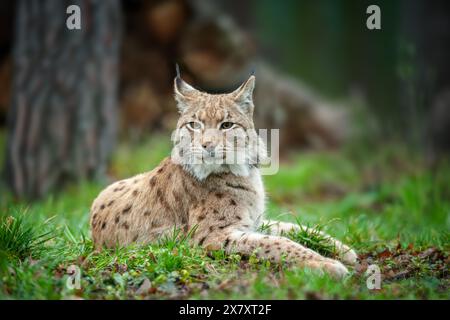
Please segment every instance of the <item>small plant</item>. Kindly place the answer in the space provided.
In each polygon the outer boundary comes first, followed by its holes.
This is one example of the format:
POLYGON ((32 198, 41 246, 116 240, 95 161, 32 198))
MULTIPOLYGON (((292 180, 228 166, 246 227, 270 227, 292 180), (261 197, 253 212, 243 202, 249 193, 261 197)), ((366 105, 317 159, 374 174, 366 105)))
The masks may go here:
POLYGON ((326 257, 336 257, 336 249, 334 245, 330 242, 328 237, 322 233, 323 226, 319 225, 311 226, 313 227, 301 225, 298 220, 296 221, 300 228, 299 230, 293 230, 287 233, 286 236, 302 245, 315 251, 326 257))
POLYGON ((263 222, 260 226, 258 230, 259 231, 262 233, 267 234, 271 233, 270 232, 271 224, 268 222, 263 222))
POLYGON ((171 233, 166 234, 162 237, 159 239, 158 244, 160 247, 165 247, 169 250, 172 250, 177 247, 181 245, 185 244, 191 239, 197 228, 197 224, 190 229, 188 233, 183 233, 182 229, 174 227, 171 233))
MULTIPOLYGON (((336 252, 335 247, 329 240, 327 236, 322 233, 323 227, 324 226, 318 225, 311 227, 309 225, 305 226, 301 224, 299 219, 296 217, 296 222, 300 229, 284 233, 283 235, 298 243, 319 253, 325 256, 330 257, 336 257, 336 252)), ((268 234, 270 230, 271 224, 269 223, 264 223, 259 227, 259 231, 263 233, 268 234)))
POLYGON ((22 213, 16 217, 12 216, 4 216, 0 217, 0 254, 8 260, 20 259, 21 260, 35 253, 37 253, 43 244, 54 237, 53 232, 46 232, 38 234, 35 227, 34 227, 29 223, 27 223, 22 213))

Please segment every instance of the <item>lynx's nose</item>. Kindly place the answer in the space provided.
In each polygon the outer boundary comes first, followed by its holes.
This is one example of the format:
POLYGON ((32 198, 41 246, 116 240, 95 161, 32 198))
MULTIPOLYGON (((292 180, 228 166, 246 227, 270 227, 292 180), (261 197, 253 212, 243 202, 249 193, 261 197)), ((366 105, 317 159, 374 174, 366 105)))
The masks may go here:
POLYGON ((210 141, 202 143, 203 150, 204 149, 212 158, 215 154, 215 145, 210 141))

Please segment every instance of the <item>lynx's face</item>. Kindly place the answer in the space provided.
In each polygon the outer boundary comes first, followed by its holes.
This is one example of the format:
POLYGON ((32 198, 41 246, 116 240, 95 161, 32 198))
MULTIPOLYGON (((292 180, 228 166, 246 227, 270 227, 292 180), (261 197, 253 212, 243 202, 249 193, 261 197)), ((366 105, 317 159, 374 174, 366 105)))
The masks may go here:
POLYGON ((173 137, 174 147, 171 157, 201 181, 212 173, 229 172, 242 176, 248 175, 250 168, 258 164, 266 155, 265 146, 256 133, 252 119, 254 106, 252 96, 255 81, 255 77, 251 76, 246 82, 233 92, 228 94, 209 94, 196 90, 178 77, 175 80, 175 96, 181 116, 178 121, 176 130, 173 137))

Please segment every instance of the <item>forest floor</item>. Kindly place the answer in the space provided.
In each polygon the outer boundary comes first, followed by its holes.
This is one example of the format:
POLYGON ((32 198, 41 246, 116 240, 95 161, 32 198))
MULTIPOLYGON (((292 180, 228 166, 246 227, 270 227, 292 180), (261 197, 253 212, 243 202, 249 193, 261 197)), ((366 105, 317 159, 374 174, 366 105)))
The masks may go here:
MULTIPOLYGON (((5 299, 246 299, 450 299, 449 249, 450 211, 450 164, 444 164, 432 171, 424 166, 422 160, 397 146, 391 145, 372 150, 352 149, 331 153, 306 152, 289 158, 281 167, 278 174, 264 177, 268 196, 267 214, 272 218, 295 222, 297 217, 303 223, 323 230, 355 248, 359 255, 360 261, 347 278, 339 281, 301 268, 258 260, 256 256, 225 255, 222 251, 206 252, 199 248, 189 246, 186 241, 175 236, 163 239, 157 244, 141 247, 133 246, 94 253, 89 231, 89 207, 98 193, 107 183, 81 183, 33 204, 28 205, 16 201, 4 191, 0 195, 0 298, 5 299), (381 288, 368 289, 366 269, 372 264, 380 268, 381 288), (79 289, 67 285, 72 266, 78 266, 81 275, 79 289)), ((170 152, 169 138, 157 137, 136 145, 121 144, 115 155, 110 173, 113 180, 150 170, 170 152)), ((292 236, 297 240, 332 255, 318 238, 298 234, 292 236)), ((4 150, 2 140, 0 146, 4 150)))

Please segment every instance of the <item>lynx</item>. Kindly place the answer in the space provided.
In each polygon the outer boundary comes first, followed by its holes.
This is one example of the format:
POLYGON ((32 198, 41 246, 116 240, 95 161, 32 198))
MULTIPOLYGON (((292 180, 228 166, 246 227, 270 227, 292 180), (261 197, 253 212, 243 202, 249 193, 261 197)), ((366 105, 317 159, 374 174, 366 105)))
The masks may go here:
MULTIPOLYGON (((222 249, 229 253, 233 252, 245 255, 254 254, 274 262, 287 261, 296 265, 329 273, 337 278, 345 276, 349 270, 339 261, 325 257, 285 237, 286 233, 299 229, 299 225, 264 219, 265 193, 260 172, 260 163, 267 158, 265 145, 258 137, 252 120, 254 111, 253 94, 255 79, 254 74, 233 92, 225 94, 210 94, 199 91, 187 83, 178 75, 174 81, 174 91, 180 115, 173 138, 174 144, 172 155, 164 160, 152 171, 113 183, 100 193, 93 203, 91 210, 91 222, 93 242, 98 250, 104 247, 125 246, 131 243, 147 244, 156 241, 176 228, 190 234, 190 241, 209 250, 222 249), (267 227, 266 233, 258 231, 263 224, 267 227), (220 161, 230 157, 241 161, 220 161)), ((353 250, 332 237, 324 235, 329 242, 334 245, 342 262, 353 265, 358 256, 353 250)))

